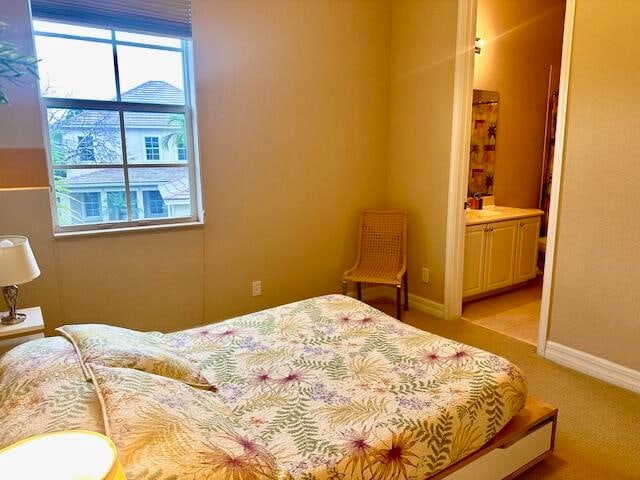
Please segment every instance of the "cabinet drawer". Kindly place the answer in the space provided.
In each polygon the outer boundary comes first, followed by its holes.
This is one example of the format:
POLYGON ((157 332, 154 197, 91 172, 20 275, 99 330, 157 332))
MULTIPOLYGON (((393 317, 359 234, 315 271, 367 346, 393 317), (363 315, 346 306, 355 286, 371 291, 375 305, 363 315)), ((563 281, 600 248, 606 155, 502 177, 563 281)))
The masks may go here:
POLYGON ((496 448, 485 455, 468 464, 446 477, 447 480, 498 480, 506 478, 511 478, 510 475, 552 449, 553 419, 549 420, 516 441, 503 447, 496 448))

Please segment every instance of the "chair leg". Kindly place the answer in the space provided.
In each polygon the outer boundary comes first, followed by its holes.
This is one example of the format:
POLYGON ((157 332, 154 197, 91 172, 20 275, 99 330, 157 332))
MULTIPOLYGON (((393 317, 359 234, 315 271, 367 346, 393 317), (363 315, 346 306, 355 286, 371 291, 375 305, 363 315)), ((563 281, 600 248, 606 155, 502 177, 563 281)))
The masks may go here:
POLYGON ((357 298, 358 300, 362 300, 362 293, 361 282, 357 282, 357 298))
POLYGON ((347 295, 347 282, 348 281, 344 280, 342 282, 342 293, 343 295, 347 295))
POLYGON ((409 309, 408 287, 408 273, 405 273, 404 278, 404 307, 405 311, 408 311, 409 309))
POLYGON ((402 322, 402 313, 401 296, 401 292, 402 288, 401 285, 397 285, 396 290, 396 295, 397 319, 402 322))

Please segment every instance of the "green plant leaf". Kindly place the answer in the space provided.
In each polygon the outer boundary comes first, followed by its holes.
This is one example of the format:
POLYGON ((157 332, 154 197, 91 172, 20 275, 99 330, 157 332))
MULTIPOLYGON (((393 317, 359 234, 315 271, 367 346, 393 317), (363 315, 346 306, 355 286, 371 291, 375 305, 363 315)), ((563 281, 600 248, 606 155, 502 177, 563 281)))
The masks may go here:
MULTIPOLYGON (((11 83, 18 86, 25 83, 22 79, 23 76, 28 75, 38 76, 36 66, 38 61, 33 57, 19 53, 18 46, 12 43, 4 41, 0 41, 0 79, 6 79, 11 83)), ((8 99, 6 94, 0 86, 0 104, 8 104, 8 99)), ((2 34, 6 27, 6 23, 0 22, 0 34, 2 34)))

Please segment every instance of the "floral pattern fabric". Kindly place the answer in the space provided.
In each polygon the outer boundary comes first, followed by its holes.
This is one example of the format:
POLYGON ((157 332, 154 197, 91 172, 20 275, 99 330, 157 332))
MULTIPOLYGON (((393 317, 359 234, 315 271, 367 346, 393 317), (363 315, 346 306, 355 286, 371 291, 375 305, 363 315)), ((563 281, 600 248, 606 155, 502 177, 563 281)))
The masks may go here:
POLYGON ((86 364, 91 363, 107 366, 131 368, 176 379, 195 386, 204 387, 210 387, 197 369, 165 340, 165 335, 159 332, 140 332, 119 327, 101 324, 65 325, 56 329, 71 341, 76 348, 84 369, 86 377, 90 379, 86 364))
POLYGON ((0 357, 0 449, 33 435, 71 429, 82 429, 104 433, 104 429, 100 405, 93 385, 87 382, 73 346, 69 341, 61 337, 52 337, 36 340, 22 344, 0 357))
POLYGON ((91 365, 91 370, 104 407, 107 434, 114 442, 129 480, 158 479, 175 479, 188 480, 221 479, 253 480, 278 478, 278 467, 275 458, 243 426, 231 410, 212 392, 196 388, 172 379, 126 368, 113 368, 91 365))
MULTIPOLYGON (((504 359, 487 352, 413 328, 347 296, 328 295, 185 331, 158 336, 216 388, 217 392, 196 389, 173 379, 126 368, 93 367, 109 429, 123 456, 123 464, 130 480, 206 479, 253 480, 280 479, 293 480, 356 479, 423 480, 481 447, 521 409, 526 396, 526 383, 519 369, 504 359)), ((62 337, 23 344, 0 359, 0 447, 28 436, 49 431, 73 428, 105 431, 94 384, 86 382, 72 346, 62 337)))
POLYGON ((294 303, 204 327, 167 335, 169 341, 193 360, 212 384, 216 385, 220 397, 236 417, 277 460, 280 469, 295 479, 421 479, 431 475, 478 449, 498 432, 523 406, 527 391, 523 375, 517 367, 496 355, 431 334, 402 323, 356 300, 340 295, 330 295, 294 303))

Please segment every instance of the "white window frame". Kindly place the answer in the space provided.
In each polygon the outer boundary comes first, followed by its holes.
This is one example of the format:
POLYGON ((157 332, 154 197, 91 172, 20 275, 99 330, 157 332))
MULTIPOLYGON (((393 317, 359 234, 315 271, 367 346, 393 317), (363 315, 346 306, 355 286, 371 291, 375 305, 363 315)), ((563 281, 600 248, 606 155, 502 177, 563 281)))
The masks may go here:
POLYGON ((111 29, 111 39, 106 39, 40 31, 32 27, 33 37, 42 36, 109 44, 112 45, 117 101, 76 99, 43 97, 38 87, 49 178, 53 193, 49 196, 54 229, 54 234, 64 235, 76 233, 91 233, 116 229, 123 230, 147 229, 154 226, 163 227, 174 225, 204 223, 204 214, 202 204, 199 162, 197 160, 198 153, 195 114, 195 98, 193 74, 193 53, 191 41, 181 39, 181 47, 174 47, 116 40, 116 32, 138 33, 134 31, 111 29), (47 112, 47 108, 109 110, 118 112, 120 120, 120 129, 122 149, 122 164, 101 164, 53 165, 47 112), (111 221, 61 226, 59 222, 54 177, 54 170, 91 169, 104 169, 113 168, 123 170, 128 221, 111 221), (185 101, 185 105, 172 105, 121 101, 121 93, 118 68, 117 45, 181 52, 185 101), (127 148, 124 119, 125 112, 170 113, 183 114, 185 119, 185 146, 187 150, 187 162, 182 161, 174 162, 151 161, 129 164, 127 157, 127 148), (191 214, 187 217, 172 218, 162 217, 157 218, 133 219, 131 196, 138 194, 130 189, 129 169, 161 168, 173 167, 188 168, 191 202, 191 214))

